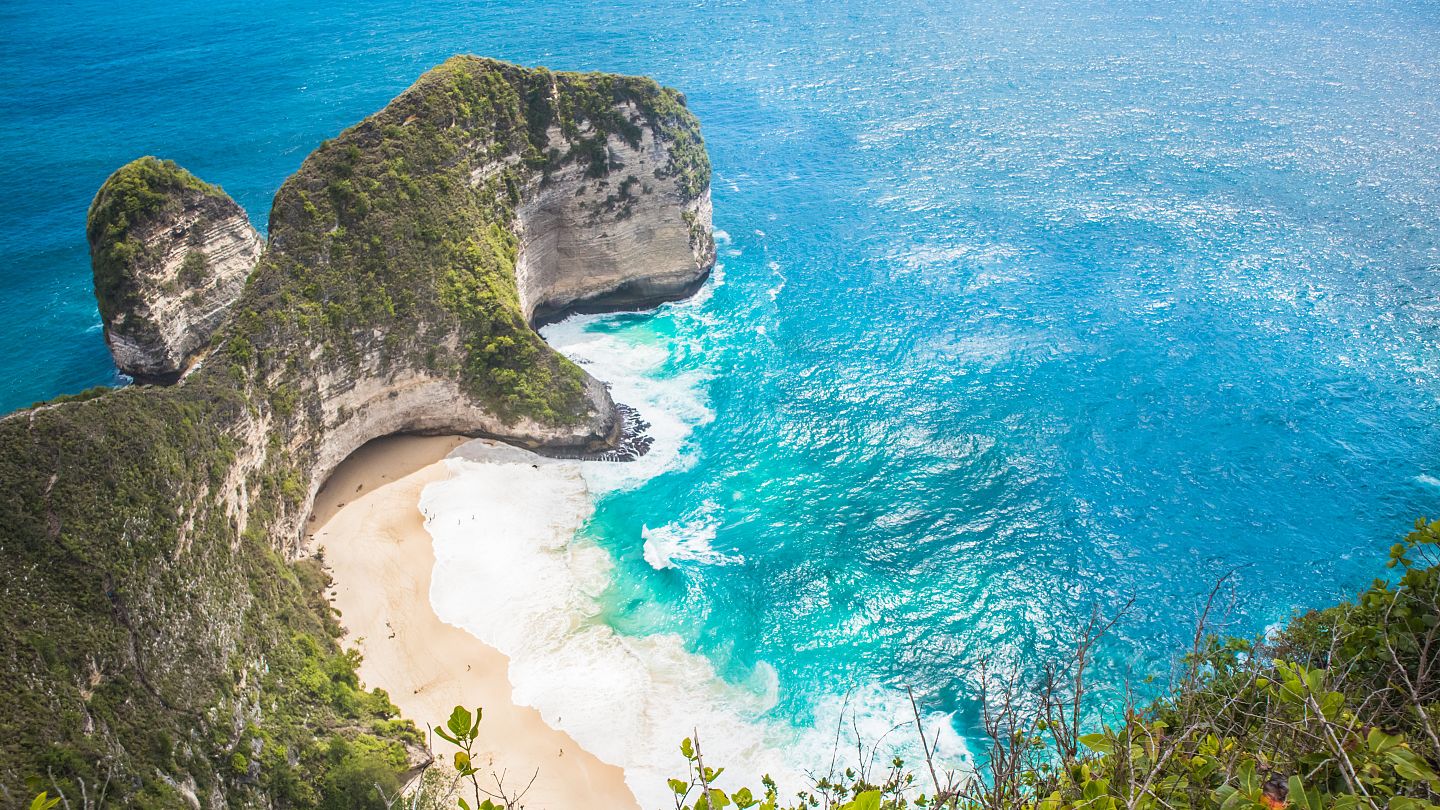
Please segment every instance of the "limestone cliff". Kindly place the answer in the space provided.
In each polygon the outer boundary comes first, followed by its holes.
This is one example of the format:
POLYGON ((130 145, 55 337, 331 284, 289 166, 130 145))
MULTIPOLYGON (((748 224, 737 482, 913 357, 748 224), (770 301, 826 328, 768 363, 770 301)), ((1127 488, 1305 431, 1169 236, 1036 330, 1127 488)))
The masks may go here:
POLYGON ((264 242, 238 205, 217 187, 202 182, 172 162, 143 157, 117 170, 102 186, 92 204, 87 223, 97 298, 108 343, 118 369, 140 381, 175 381, 208 341, 244 288, 244 281, 259 259, 264 242))
MULTIPOLYGON (((480 434, 557 452, 600 452, 620 440, 622 421, 604 386, 546 345, 531 324, 571 308, 636 307, 683 295, 705 278, 715 257, 710 231, 709 166, 696 122, 679 94, 642 78, 532 70, 472 57, 456 57, 428 73, 381 111, 322 145, 278 191, 271 210, 268 245, 197 366, 174 387, 134 387, 32 409, 0 420, 0 563, 13 575, 0 586, 0 613, 14 618, 0 635, 0 699, 10 733, 0 743, 0 787, 54 772, 71 787, 109 772, 126 799, 147 806, 315 806, 333 774, 352 772, 347 756, 390 757, 375 768, 397 770, 406 764, 396 741, 414 738, 383 697, 357 692, 353 674, 327 633, 333 629, 309 566, 294 561, 314 495, 334 466, 369 439, 399 431, 480 434)), ((118 278, 141 277, 141 269, 120 262, 118 278)), ((128 298, 111 313, 140 311, 142 304, 128 298)))
MULTIPOLYGON (((538 178, 522 191, 518 213, 521 241, 516 267, 522 310, 533 320, 543 321, 570 311, 600 311, 648 306, 660 301, 688 296, 704 278, 715 259, 708 188, 692 187, 694 180, 673 169, 675 145, 662 130, 641 126, 632 141, 621 137, 606 138, 604 161, 609 175, 598 180, 587 176, 595 166, 572 162, 538 178)), ((638 107, 627 102, 619 113, 637 123, 645 119, 638 107)), ((546 134, 551 140, 564 138, 557 126, 546 134)))

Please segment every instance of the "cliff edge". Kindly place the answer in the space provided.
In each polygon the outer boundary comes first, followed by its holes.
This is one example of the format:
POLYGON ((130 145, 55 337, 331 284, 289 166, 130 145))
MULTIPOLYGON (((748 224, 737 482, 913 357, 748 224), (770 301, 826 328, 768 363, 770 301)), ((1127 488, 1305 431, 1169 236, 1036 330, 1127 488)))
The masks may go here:
MULTIPOLYGON (((140 320, 155 320, 161 338, 138 354, 166 361, 143 374, 178 384, 124 388, 38 406, 0 420, 0 559, 11 576, 0 587, 0 612, 12 618, 0 635, 0 696, 8 735, 0 744, 0 794, 11 804, 30 786, 62 785, 74 795, 108 781, 112 799, 148 807, 312 807, 346 793, 345 774, 392 778, 414 764, 419 736, 381 693, 360 690, 352 661, 337 649, 318 564, 297 558, 314 495, 337 464, 370 439, 397 432, 461 433, 557 452, 602 452, 620 441, 623 422, 604 385, 546 345, 532 326, 568 311, 641 307, 686 295, 703 281, 713 264, 708 163, 698 126, 679 93, 642 78, 529 69, 473 57, 455 57, 427 73, 381 111, 320 146, 275 195, 266 245, 250 270, 251 241, 223 194, 170 164, 145 158, 116 174, 168 187, 154 206, 160 218, 115 217, 112 177, 91 208, 97 291, 109 335, 125 335, 140 320), (194 249, 213 275, 202 288, 181 280, 194 249)), ((118 362, 130 363, 129 343, 110 337, 118 362)))

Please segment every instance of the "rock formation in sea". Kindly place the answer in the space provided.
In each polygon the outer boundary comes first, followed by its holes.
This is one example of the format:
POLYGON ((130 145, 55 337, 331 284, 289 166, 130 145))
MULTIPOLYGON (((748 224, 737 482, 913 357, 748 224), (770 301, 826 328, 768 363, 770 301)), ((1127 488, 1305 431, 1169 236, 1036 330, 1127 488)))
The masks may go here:
POLYGON ((96 298, 103 321, 106 341, 119 370, 141 381, 175 381, 207 343, 243 290, 245 281, 260 257, 264 242, 241 208, 219 188, 203 182, 172 162, 143 157, 117 170, 101 187, 91 207, 86 229, 92 254, 96 298))
POLYGON ((314 495, 338 463, 370 439, 402 431, 490 436, 545 451, 603 453, 621 443, 624 419, 603 384, 551 349, 531 327, 570 310, 642 307, 686 295, 703 281, 713 264, 708 161, 697 123, 680 94, 644 78, 552 72, 457 56, 429 72, 379 112, 318 147, 276 193, 263 252, 250 271, 253 233, 228 197, 172 165, 146 158, 121 170, 102 187, 90 214, 98 294, 117 364, 144 379, 183 379, 171 386, 133 386, 44 404, 0 420, 0 561, 11 576, 0 589, 0 613, 12 617, 0 637, 0 697, 9 734, 0 744, 0 782, 102 780, 141 806, 302 806, 351 752, 387 750, 397 768, 419 736, 390 715, 389 700, 360 692, 335 643, 316 565, 299 557, 314 495))

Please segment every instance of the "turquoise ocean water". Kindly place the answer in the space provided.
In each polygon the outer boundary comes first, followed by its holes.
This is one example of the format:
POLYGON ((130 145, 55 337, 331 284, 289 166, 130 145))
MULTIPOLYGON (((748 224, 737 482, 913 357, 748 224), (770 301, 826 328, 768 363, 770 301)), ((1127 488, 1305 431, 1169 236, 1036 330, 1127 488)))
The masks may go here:
POLYGON ((818 705, 852 687, 915 688, 925 710, 950 713, 959 734, 975 730, 974 669, 981 658, 1027 669, 1058 650, 1077 617, 1136 599, 1098 661, 1109 684, 1166 672, 1204 594, 1220 573, 1241 566, 1232 632, 1251 633, 1354 591, 1380 572, 1384 551, 1418 515, 1440 516, 1440 6, 1434 3, 1096 2, 579 3, 31 2, 0 5, 0 334, 0 405, 7 409, 117 379, 101 339, 82 228, 88 199, 110 170, 143 153, 169 157, 232 193, 262 228, 273 191, 319 141, 380 107, 426 68, 459 51, 550 67, 644 73, 685 91, 709 141, 723 277, 696 305, 586 322, 592 336, 665 350, 646 373, 684 393, 684 462, 600 497, 584 535, 614 560, 597 620, 627 638, 672 632, 730 682, 769 693, 767 718, 801 727, 814 722, 818 705))

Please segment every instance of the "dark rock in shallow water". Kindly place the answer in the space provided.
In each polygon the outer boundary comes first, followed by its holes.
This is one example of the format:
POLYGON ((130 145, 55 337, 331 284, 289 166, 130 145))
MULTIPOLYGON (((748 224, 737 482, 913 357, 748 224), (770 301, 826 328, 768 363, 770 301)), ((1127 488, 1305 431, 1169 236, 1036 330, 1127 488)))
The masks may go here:
POLYGON ((557 458, 622 462, 633 461, 645 455, 653 446, 654 438, 647 433, 651 424, 643 418, 638 410, 622 403, 616 403, 615 407, 622 424, 621 436, 614 447, 589 454, 563 451, 543 451, 546 456, 557 458))
POLYGON ((652 424, 642 418, 639 411, 627 405, 616 404, 623 419, 623 431, 621 439, 616 448, 601 455, 602 460, 631 461, 645 455, 653 445, 655 439, 647 433, 652 424))

